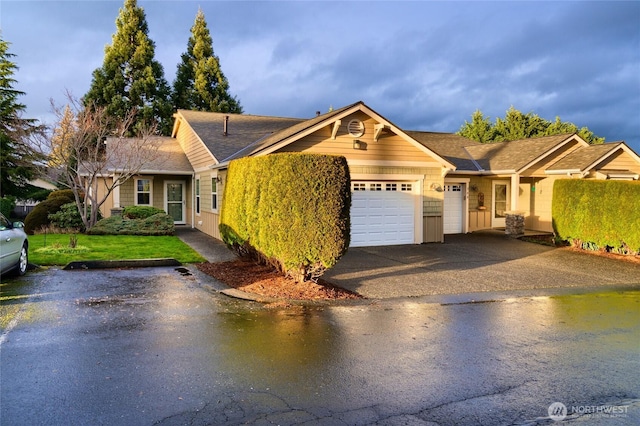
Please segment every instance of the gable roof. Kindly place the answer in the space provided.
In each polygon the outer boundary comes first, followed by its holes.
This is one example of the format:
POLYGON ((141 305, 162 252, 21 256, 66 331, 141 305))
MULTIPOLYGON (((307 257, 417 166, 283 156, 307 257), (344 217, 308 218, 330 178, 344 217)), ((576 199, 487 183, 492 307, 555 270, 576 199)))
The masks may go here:
POLYGON ((106 143, 106 149, 111 150, 115 149, 119 150, 118 154, 106 155, 110 161, 106 165, 107 171, 121 170, 126 169, 129 160, 135 157, 134 162, 141 161, 144 163, 139 173, 168 174, 191 174, 193 169, 186 155, 175 138, 154 136, 145 139, 135 138, 120 138, 118 143, 113 142, 116 138, 107 138, 106 143))
POLYGON ((246 156, 261 155, 265 155, 273 152, 299 139, 339 120, 355 112, 360 111, 368 115, 377 121, 381 127, 380 129, 385 129, 394 133, 427 154, 432 157, 444 167, 454 170, 457 166, 428 147, 420 143, 402 130, 370 108, 361 101, 355 103, 299 123, 290 127, 283 129, 255 142, 226 159, 225 163, 234 159, 246 156))
POLYGON ((478 171, 477 163, 473 161, 465 147, 477 145, 480 145, 481 143, 453 133, 426 132, 424 131, 406 131, 406 133, 417 141, 448 160, 456 166, 456 171, 478 171))
POLYGON ((577 149, 547 168, 545 173, 550 174, 583 173, 587 173, 594 167, 612 155, 621 150, 630 154, 634 159, 640 163, 640 157, 622 141, 595 145, 590 145, 577 149))
POLYGON ((333 117, 339 115, 344 111, 358 104, 356 103, 315 117, 307 120, 300 120, 300 122, 296 124, 273 133, 255 141, 251 144, 227 158, 223 161, 230 161, 237 158, 254 155, 265 149, 270 147, 275 144, 315 126, 317 124, 329 120, 333 117))
POLYGON ((478 165, 481 171, 490 171, 494 173, 515 173, 520 172, 549 154, 566 143, 574 139, 585 145, 587 144, 575 134, 564 134, 496 143, 479 144, 465 147, 471 157, 478 165))
POLYGON ((231 156, 248 145, 275 132, 306 120, 302 119, 239 114, 207 112, 184 110, 179 110, 176 114, 176 124, 173 131, 174 136, 182 119, 186 122, 218 162, 231 156), (225 117, 229 117, 227 124, 227 135, 223 135, 225 117))

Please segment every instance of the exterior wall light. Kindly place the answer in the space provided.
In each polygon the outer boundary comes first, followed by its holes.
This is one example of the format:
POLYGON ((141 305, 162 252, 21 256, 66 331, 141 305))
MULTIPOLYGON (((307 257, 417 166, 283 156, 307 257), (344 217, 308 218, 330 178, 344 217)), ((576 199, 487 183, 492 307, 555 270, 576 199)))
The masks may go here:
POLYGON ((361 144, 360 140, 356 139, 353 142, 353 149, 358 150, 362 149, 361 148, 361 144))

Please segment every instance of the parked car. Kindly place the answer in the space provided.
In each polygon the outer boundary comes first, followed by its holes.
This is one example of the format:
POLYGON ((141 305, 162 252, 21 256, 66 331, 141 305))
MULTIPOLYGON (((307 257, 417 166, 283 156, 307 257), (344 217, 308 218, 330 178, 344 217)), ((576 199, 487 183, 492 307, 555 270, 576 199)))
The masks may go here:
POLYGON ((23 229, 24 225, 22 222, 17 222, 11 223, 5 216, 0 213, 0 275, 4 275, 9 272, 17 272, 20 276, 26 273, 28 262, 28 241, 27 236, 23 229))

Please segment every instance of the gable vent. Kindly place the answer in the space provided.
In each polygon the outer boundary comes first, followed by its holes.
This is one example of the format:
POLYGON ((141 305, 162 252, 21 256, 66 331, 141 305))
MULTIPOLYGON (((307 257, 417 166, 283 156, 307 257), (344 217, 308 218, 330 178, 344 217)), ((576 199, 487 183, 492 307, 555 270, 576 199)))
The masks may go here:
POLYGON ((352 120, 348 122, 347 128, 349 135, 353 137, 360 137, 364 135, 365 128, 364 124, 361 120, 355 119, 352 120))

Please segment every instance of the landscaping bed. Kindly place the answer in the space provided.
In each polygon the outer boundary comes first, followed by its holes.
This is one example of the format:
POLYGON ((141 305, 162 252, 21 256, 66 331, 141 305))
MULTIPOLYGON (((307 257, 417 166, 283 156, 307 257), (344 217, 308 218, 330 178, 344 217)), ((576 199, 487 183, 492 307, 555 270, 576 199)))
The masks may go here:
POLYGON ((198 269, 222 282, 230 287, 250 293, 273 298, 297 300, 339 300, 362 299, 361 295, 333 285, 321 279, 317 283, 311 282, 298 283, 268 266, 257 264, 251 261, 238 259, 232 261, 216 263, 201 263, 197 264, 198 269))

